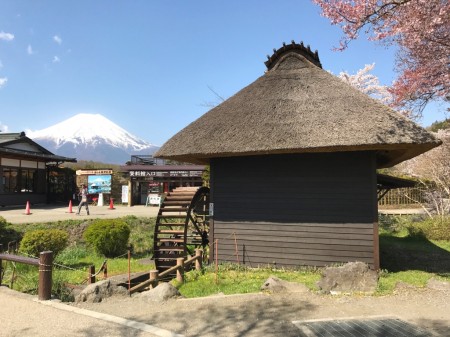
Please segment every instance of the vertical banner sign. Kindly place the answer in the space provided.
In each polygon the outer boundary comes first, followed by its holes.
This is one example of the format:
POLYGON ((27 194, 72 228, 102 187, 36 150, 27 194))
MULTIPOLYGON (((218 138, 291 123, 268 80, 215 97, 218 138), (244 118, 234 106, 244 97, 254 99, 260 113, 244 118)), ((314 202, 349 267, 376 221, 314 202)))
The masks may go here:
POLYGON ((128 186, 126 185, 122 185, 122 189, 121 198, 122 203, 128 203, 128 186))

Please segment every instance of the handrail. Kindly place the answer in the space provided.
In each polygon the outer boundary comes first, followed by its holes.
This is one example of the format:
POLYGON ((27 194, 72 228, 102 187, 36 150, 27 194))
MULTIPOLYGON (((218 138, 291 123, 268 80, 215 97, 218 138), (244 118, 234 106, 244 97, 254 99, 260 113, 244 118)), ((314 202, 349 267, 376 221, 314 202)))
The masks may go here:
MULTIPOLYGON (((2 260, 11 261, 25 264, 34 265, 39 267, 39 268, 38 300, 50 300, 51 296, 52 284, 53 253, 52 251, 45 251, 40 253, 40 258, 36 259, 12 254, 0 254, 0 277, 2 274, 2 260)), ((1 278, 0 281, 1 284, 1 278)))
POLYGON ((4 253, 0 254, 0 260, 4 260, 9 261, 21 263, 25 264, 38 266, 39 264, 39 259, 35 258, 27 257, 11 254, 2 254, 4 253))
POLYGON ((175 272, 177 273, 177 280, 183 283, 184 277, 184 273, 187 267, 194 263, 196 270, 200 270, 202 263, 202 249, 196 249, 196 255, 187 260, 185 260, 182 258, 177 259, 177 265, 170 268, 161 273, 156 270, 150 271, 150 279, 143 282, 129 289, 129 293, 130 295, 136 292, 149 286, 156 287, 160 279, 161 279, 175 272))

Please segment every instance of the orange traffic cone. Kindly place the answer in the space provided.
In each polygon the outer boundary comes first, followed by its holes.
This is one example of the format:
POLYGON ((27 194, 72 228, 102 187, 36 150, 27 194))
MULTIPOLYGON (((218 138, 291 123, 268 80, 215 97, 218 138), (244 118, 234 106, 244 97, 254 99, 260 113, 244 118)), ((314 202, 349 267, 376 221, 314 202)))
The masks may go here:
POLYGON ((69 203, 68 209, 68 213, 73 213, 72 208, 72 200, 70 200, 69 203))
POLYGON ((113 198, 110 198, 110 204, 108 209, 111 210, 115 209, 113 203, 113 198))
POLYGON ((29 201, 27 201, 26 206, 25 215, 29 215, 31 214, 30 209, 30 205, 29 201))

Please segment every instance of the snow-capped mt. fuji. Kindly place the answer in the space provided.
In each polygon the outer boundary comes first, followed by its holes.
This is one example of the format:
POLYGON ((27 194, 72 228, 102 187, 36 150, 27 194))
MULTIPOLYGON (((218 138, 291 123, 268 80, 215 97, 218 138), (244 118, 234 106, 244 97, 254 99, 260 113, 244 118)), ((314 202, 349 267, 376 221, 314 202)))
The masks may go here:
POLYGON ((68 157, 74 157, 78 160, 94 160, 92 161, 114 164, 123 164, 130 159, 130 155, 136 154, 149 155, 156 151, 158 147, 138 138, 103 116, 99 114, 78 114, 62 122, 41 130, 35 131, 26 131, 27 136, 50 151, 56 154, 68 157))

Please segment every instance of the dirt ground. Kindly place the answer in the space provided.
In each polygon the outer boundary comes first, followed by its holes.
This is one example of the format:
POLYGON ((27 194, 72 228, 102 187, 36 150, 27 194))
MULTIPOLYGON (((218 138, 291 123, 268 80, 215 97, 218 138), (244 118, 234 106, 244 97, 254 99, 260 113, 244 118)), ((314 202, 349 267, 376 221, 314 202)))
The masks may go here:
POLYGON ((252 336, 300 336, 300 330, 291 322, 304 320, 323 319, 383 317, 398 318, 427 330, 439 336, 450 336, 450 291, 404 286, 397 289, 393 295, 379 297, 375 296, 325 295, 309 292, 269 294, 265 293, 226 296, 220 295, 194 299, 176 299, 161 303, 145 301, 136 297, 110 298, 101 303, 90 303, 72 304, 78 307, 125 318, 141 322, 191 337, 198 336, 206 337, 211 336, 252 336))

